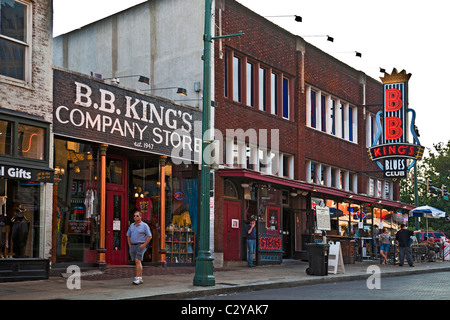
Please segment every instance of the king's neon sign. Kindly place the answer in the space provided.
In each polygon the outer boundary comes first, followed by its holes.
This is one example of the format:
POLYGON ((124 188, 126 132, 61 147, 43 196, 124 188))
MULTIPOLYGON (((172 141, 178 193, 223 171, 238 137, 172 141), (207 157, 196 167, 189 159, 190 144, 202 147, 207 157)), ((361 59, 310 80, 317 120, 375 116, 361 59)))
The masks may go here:
POLYGON ((376 161, 377 164, 384 172, 385 177, 395 180, 406 177, 409 169, 413 167, 416 161, 422 158, 424 147, 421 146, 414 128, 415 114, 414 110, 408 108, 408 82, 411 74, 406 74, 405 70, 399 73, 394 67, 392 74, 385 74, 385 77, 380 77, 383 83, 384 99, 384 107, 383 111, 379 111, 376 116, 376 121, 378 129, 377 135, 372 146, 368 149, 368 153, 371 160, 376 161), (411 113, 411 118, 409 130, 414 139, 414 143, 408 143, 408 113, 411 113), (410 159, 409 164, 406 159, 410 159))

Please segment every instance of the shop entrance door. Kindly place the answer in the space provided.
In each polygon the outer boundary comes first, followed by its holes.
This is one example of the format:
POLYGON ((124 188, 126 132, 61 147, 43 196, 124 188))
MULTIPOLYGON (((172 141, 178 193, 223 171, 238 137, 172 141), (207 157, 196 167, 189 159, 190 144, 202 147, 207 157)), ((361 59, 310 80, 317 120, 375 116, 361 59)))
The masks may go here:
POLYGON ((107 191, 106 196, 106 247, 107 251, 106 258, 106 263, 112 265, 119 265, 126 264, 127 245, 126 238, 127 225, 126 224, 127 219, 126 214, 126 194, 122 191, 107 191))
POLYGON ((291 258, 292 254, 292 250, 293 236, 294 232, 292 227, 293 223, 293 213, 291 209, 289 208, 283 208, 283 222, 282 226, 283 242, 283 259, 287 259, 291 258))
POLYGON ((126 234, 128 226, 127 223, 127 195, 126 191, 127 179, 127 162, 126 158, 108 154, 106 162, 106 235, 106 263, 112 265, 119 265, 126 264, 127 260, 127 247, 126 234))
POLYGON ((240 220, 241 212, 241 206, 240 202, 224 201, 224 217, 225 221, 224 226, 224 261, 238 261, 241 259, 240 254, 240 249, 241 245, 240 241, 241 219, 240 220))

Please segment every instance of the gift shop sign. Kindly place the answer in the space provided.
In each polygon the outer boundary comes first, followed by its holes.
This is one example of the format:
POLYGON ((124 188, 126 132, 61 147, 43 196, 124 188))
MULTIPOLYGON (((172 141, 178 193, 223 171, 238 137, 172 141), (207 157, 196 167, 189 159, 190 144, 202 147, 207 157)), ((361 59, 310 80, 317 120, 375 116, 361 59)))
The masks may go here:
POLYGON ((47 169, 41 169, 24 167, 11 164, 0 164, 0 178, 12 179, 17 180, 22 180, 36 182, 53 182, 54 174, 54 170, 49 168, 47 169))
POLYGON ((407 177, 407 171, 414 166, 415 161, 421 159, 423 155, 424 147, 420 145, 417 135, 414 129, 415 113, 413 109, 408 109, 408 82, 411 74, 406 74, 405 70, 399 73, 394 67, 392 74, 385 74, 385 77, 380 77, 383 83, 384 99, 384 110, 377 113, 376 120, 378 132, 373 144, 368 150, 369 157, 372 161, 376 161, 377 165, 382 169, 386 178, 390 178, 395 181, 399 179, 407 177), (414 143, 408 143, 408 132, 412 135, 414 143), (411 113, 411 120, 408 119, 408 113, 411 113))
POLYGON ((54 69, 54 107, 53 124, 54 134, 131 149, 158 154, 191 161, 197 161, 201 145, 201 134, 197 137, 194 123, 201 123, 201 113, 195 109, 175 104, 168 100, 156 98, 107 84, 101 80, 97 80, 70 72, 54 69))

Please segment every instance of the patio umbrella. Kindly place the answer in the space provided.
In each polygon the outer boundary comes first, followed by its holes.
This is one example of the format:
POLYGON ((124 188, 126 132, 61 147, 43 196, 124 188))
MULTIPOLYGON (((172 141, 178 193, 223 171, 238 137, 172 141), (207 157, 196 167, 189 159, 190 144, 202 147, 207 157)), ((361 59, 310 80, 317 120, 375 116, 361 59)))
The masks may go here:
POLYGON ((418 207, 414 209, 409 211, 409 216, 412 217, 425 217, 426 219, 426 227, 428 233, 428 218, 445 218, 447 214, 443 211, 433 207, 426 205, 424 206, 418 207))
POLYGON ((418 207, 414 209, 409 211, 409 216, 412 217, 417 217, 436 218, 445 218, 446 214, 445 212, 436 208, 426 205, 424 206, 418 207))

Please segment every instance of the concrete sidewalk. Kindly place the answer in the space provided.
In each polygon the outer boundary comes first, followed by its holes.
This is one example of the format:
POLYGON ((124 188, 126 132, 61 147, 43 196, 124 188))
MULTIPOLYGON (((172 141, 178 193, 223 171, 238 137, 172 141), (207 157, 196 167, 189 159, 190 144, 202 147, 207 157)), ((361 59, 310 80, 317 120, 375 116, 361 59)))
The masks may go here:
POLYGON ((325 276, 317 276, 307 275, 305 270, 308 266, 308 262, 293 260, 286 260, 280 265, 250 267, 236 267, 218 268, 214 269, 215 286, 206 287, 194 286, 193 282, 195 267, 144 267, 144 283, 140 285, 133 285, 134 266, 110 267, 103 271, 93 270, 82 272, 80 289, 67 289, 67 279, 61 275, 53 276, 46 280, 0 283, 0 300, 42 300, 57 299, 80 300, 125 300, 148 299, 187 299, 207 295, 285 287, 290 287, 330 282, 335 282, 367 279, 372 273, 367 271, 368 267, 372 265, 378 266, 381 271, 381 277, 385 277, 432 272, 450 271, 450 263, 441 261, 420 263, 416 263, 415 267, 392 265, 381 265, 376 261, 366 261, 345 265, 345 273, 329 274, 325 276))

